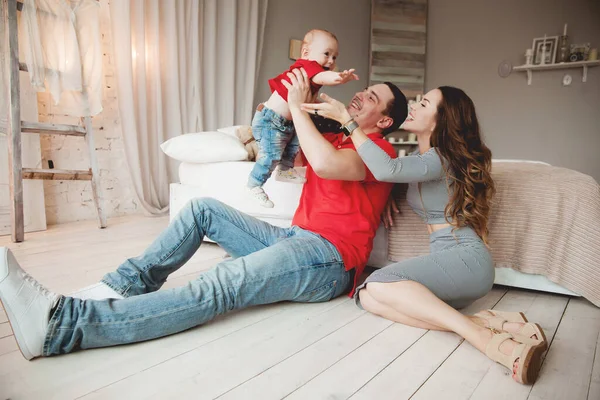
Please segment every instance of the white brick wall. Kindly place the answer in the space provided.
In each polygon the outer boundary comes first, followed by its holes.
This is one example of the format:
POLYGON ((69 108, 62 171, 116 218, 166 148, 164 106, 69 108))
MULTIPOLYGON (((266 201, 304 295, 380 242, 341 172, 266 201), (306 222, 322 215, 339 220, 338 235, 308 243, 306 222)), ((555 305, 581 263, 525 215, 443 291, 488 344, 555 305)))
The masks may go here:
MULTIPOLYGON (((110 16, 107 0, 101 0, 101 9, 100 26, 102 37, 103 67, 104 78, 103 85, 103 112, 93 118, 96 151, 100 172, 100 184, 104 200, 104 206, 108 218, 135 213, 141 211, 130 178, 124 152, 116 92, 110 28, 110 16)), ((89 181, 45 181, 44 185, 46 213, 48 225, 96 218, 96 212, 93 205, 91 193, 91 185, 89 181)), ((89 169, 89 159, 85 139, 78 137, 41 135, 41 144, 44 169, 48 167, 48 160, 52 160, 56 169, 89 169)), ((64 115, 59 106, 54 106, 48 93, 38 93, 38 106, 40 122, 66 123, 77 124, 79 119, 64 115)))

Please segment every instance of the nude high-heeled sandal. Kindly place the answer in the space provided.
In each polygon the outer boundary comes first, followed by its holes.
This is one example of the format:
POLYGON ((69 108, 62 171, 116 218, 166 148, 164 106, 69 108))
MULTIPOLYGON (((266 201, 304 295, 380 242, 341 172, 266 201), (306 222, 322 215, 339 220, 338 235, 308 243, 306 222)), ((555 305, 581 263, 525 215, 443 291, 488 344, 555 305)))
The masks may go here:
POLYGON ((522 343, 518 343, 510 355, 506 355, 499 350, 502 343, 508 340, 514 340, 519 342, 511 333, 495 333, 486 347, 486 355, 491 359, 499 363, 512 371, 516 361, 517 363, 517 371, 515 377, 518 383, 527 384, 531 384, 537 379, 541 366, 542 356, 545 350, 543 344, 534 345, 522 343))
POLYGON ((482 314, 481 312, 473 315, 486 321, 488 326, 487 327, 498 331, 507 332, 503 328, 504 324, 507 322, 523 323, 524 324, 518 331, 510 333, 520 342, 527 344, 536 345, 542 343, 547 349, 547 340, 543 329, 536 323, 530 323, 522 312, 510 312, 494 310, 484 310, 493 315, 482 314), (531 338, 536 335, 537 339, 531 338))

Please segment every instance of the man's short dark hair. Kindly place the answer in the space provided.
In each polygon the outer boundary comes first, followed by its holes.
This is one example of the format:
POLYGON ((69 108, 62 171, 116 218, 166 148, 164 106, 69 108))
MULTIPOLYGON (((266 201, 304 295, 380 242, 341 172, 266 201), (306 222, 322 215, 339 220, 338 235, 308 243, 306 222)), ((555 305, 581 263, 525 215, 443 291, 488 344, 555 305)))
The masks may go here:
POLYGON ((384 115, 386 115, 393 119, 393 124, 381 132, 384 136, 397 130, 407 117, 408 113, 408 104, 405 96, 397 86, 390 82, 384 82, 384 84, 388 86, 392 92, 393 96, 393 100, 388 103, 387 107, 384 111, 384 115))

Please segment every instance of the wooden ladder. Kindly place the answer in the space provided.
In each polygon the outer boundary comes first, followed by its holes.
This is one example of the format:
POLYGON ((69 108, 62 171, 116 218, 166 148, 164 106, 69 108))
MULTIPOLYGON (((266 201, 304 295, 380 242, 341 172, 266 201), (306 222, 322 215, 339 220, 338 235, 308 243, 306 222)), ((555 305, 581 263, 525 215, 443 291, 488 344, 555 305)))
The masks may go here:
POLYGON ((12 224, 11 235, 13 242, 22 242, 24 238, 23 193, 23 179, 66 180, 87 180, 91 182, 94 205, 97 211, 99 228, 106 228, 106 218, 102 205, 102 199, 100 191, 99 172, 95 150, 92 124, 90 116, 81 118, 82 126, 75 125, 40 123, 20 121, 20 94, 19 71, 27 71, 26 65, 19 62, 17 17, 17 11, 22 9, 23 4, 15 0, 0 0, 0 10, 1 22, 8 31, 7 37, 0 38, 8 45, 8 93, 6 93, 8 104, 7 122, 0 122, 0 132, 5 132, 8 136, 9 168, 10 206, 12 224), (87 170, 30 169, 22 167, 21 132, 74 136, 81 136, 85 138, 88 148, 91 167, 87 170))

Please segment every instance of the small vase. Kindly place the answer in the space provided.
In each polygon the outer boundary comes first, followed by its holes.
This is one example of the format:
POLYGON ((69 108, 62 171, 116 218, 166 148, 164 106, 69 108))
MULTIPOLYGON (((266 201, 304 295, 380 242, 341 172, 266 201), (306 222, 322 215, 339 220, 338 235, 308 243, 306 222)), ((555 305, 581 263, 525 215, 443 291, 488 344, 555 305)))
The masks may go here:
POLYGON ((565 62, 569 61, 569 57, 570 53, 568 43, 568 36, 566 35, 562 35, 564 36, 560 36, 560 44, 558 56, 558 60, 557 61, 562 63, 565 62))

